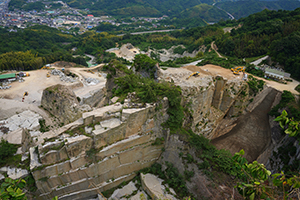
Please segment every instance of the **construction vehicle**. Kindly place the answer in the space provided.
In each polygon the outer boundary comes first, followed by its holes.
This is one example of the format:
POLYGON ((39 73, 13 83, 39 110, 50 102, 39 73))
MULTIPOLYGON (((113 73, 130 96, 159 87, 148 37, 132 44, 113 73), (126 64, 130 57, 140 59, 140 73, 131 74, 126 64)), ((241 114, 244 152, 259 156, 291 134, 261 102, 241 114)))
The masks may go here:
POLYGON ((47 76, 48 79, 50 77, 50 73, 48 72, 46 76, 47 76))
POLYGON ((192 76, 198 77, 200 74, 198 71, 197 72, 193 72, 186 80, 187 80, 192 76))
POLYGON ((235 75, 239 75, 239 72, 245 72, 245 67, 243 66, 237 66, 239 67, 231 68, 231 70, 234 74, 235 75))
POLYGON ((89 72, 93 74, 95 73, 91 70, 86 71, 89 72))
POLYGON ((22 102, 24 102, 25 96, 28 96, 28 92, 26 91, 25 91, 22 98, 22 102))
POLYGON ((19 72, 19 77, 26 77, 30 76, 29 72, 19 72))
POLYGON ((50 69, 50 67, 48 66, 44 66, 40 69, 50 69))

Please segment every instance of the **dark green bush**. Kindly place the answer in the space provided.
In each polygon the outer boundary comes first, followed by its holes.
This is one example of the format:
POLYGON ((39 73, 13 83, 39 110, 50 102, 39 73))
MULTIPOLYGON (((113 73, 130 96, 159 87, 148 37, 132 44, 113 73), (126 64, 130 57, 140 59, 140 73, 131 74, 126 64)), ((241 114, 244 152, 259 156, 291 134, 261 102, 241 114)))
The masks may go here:
POLYGON ((7 163, 7 160, 13 157, 13 156, 17 151, 17 146, 13 144, 11 144, 6 141, 2 139, 0 145, 0 166, 1 166, 7 163))

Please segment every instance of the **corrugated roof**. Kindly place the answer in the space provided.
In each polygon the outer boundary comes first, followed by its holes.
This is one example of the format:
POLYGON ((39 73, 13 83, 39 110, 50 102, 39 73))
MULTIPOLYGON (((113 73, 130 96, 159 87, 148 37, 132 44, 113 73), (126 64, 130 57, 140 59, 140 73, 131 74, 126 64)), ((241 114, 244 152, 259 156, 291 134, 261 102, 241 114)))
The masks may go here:
POLYGON ((15 73, 9 73, 11 74, 6 74, 0 75, 0 79, 14 78, 15 78, 15 73))
POLYGON ((270 72, 268 73, 272 73, 282 76, 284 76, 284 72, 274 69, 268 68, 266 68, 265 71, 266 73, 270 72))

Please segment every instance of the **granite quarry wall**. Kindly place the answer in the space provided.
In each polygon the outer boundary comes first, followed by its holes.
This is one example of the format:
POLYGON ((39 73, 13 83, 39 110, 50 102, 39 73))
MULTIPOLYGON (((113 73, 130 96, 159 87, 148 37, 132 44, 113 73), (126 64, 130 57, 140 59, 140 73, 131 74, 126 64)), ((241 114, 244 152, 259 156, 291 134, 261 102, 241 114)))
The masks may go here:
POLYGON ((82 118, 78 120, 71 125, 69 124, 57 131, 52 131, 42 134, 38 141, 39 145, 30 149, 31 161, 31 170, 38 189, 38 195, 37 199, 50 199, 56 196, 60 199, 83 199, 92 196, 116 186, 123 182, 131 179, 135 176, 135 172, 143 168, 151 166, 159 157, 161 153, 163 145, 153 145, 156 138, 162 137, 166 134, 161 125, 169 117, 166 113, 168 106, 168 100, 164 99, 162 108, 158 109, 156 105, 146 104, 146 106, 141 108, 127 108, 128 105, 115 104, 97 109, 90 112, 83 113, 82 118))
MULTIPOLYGON (((38 187, 38 199, 50 199, 56 196, 60 199, 83 199, 94 196, 134 177, 136 171, 150 166, 157 161, 161 154, 163 145, 152 145, 157 138, 165 137, 169 133, 160 125, 167 120, 168 99, 161 101, 162 107, 155 104, 134 105, 127 101, 122 105, 118 103, 96 109, 92 111, 83 113, 81 118, 56 130, 41 134, 37 141, 38 147, 30 148, 31 171, 38 187)), ((166 74, 171 77, 175 84, 181 87, 184 107, 190 110, 190 126, 195 133, 203 135, 208 138, 213 138, 220 121, 227 116, 237 116, 245 112, 250 98, 248 85, 245 81, 228 80, 221 76, 207 76, 202 78, 187 81, 181 77, 187 76, 191 73, 187 71, 180 74, 166 74)))

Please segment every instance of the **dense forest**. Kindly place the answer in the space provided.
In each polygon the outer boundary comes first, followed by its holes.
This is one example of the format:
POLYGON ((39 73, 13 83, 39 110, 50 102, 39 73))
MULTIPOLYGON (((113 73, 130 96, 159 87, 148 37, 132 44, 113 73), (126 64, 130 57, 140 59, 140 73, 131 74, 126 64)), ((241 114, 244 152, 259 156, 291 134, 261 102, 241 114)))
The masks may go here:
POLYGON ((300 2, 296 0, 275 0, 277 1, 272 0, 268 1, 254 0, 250 0, 244 1, 246 0, 240 1, 242 0, 238 1, 225 1, 216 3, 216 6, 228 12, 233 15, 236 19, 249 16, 251 14, 253 14, 261 11, 265 9, 272 10, 293 10, 296 8, 300 7, 300 2))
POLYGON ((300 79, 300 76, 299 59, 300 47, 300 34, 299 30, 300 26, 300 8, 293 11, 273 11, 265 10, 259 13, 253 14, 248 17, 240 19, 235 23, 241 25, 241 28, 233 29, 230 33, 224 34, 215 41, 219 49, 223 54, 240 58, 260 56, 260 55, 269 54, 273 61, 277 62, 285 67, 286 71, 290 72, 294 78, 300 79))
POLYGON ((30 70, 35 69, 40 67, 44 64, 50 63, 62 60, 72 62, 86 66, 87 66, 85 59, 81 56, 74 58, 70 50, 72 47, 72 43, 73 43, 79 40, 72 35, 65 34, 56 29, 45 26, 33 26, 24 30, 22 29, 18 30, 18 32, 9 32, 5 29, 0 29, 0 43, 1 47, 0 52, 0 70, 16 69, 23 70, 30 70), (10 52, 19 52, 15 54, 11 54, 10 52), (20 63, 17 59, 21 59, 20 63))

